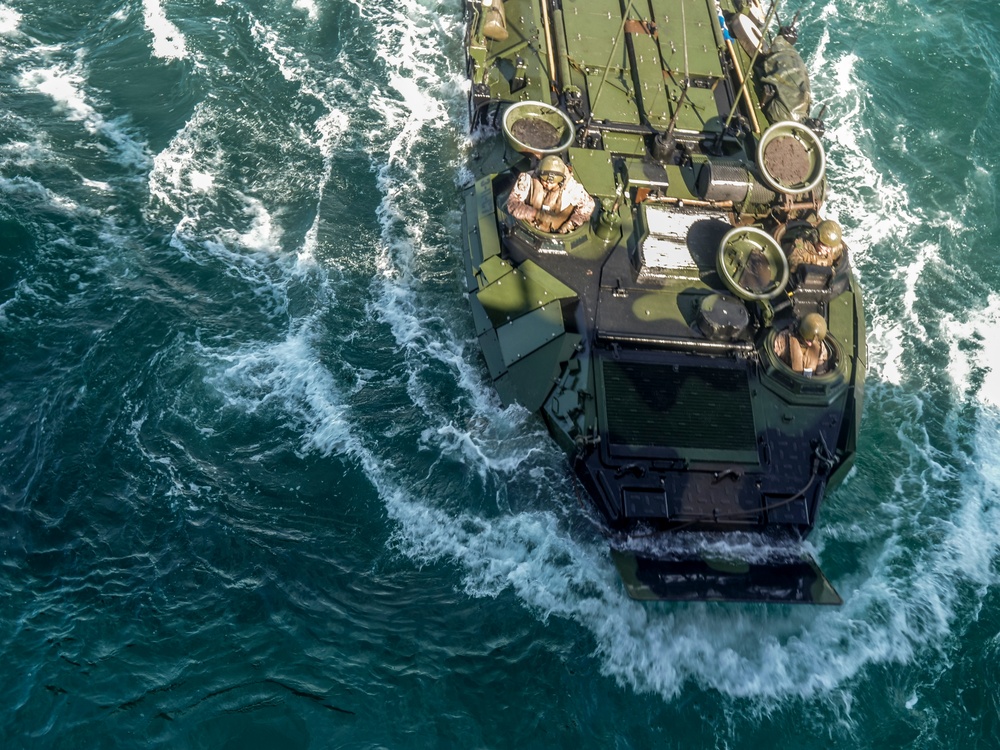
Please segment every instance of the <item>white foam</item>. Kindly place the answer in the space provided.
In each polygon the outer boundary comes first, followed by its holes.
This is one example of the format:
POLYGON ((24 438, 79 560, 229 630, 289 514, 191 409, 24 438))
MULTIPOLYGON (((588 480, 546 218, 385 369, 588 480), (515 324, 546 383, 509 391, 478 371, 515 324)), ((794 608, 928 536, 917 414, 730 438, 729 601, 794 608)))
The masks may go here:
MULTIPOLYGON (((317 207, 322 206, 326 192, 333 170, 333 160, 336 153, 336 148, 342 136, 349 128, 350 120, 346 113, 339 108, 333 108, 317 121, 315 128, 315 136, 312 143, 322 155, 324 165, 317 193, 317 207)), ((316 215, 304 238, 303 245, 299 252, 300 263, 314 258, 317 245, 319 229, 321 221, 321 212, 317 210, 316 215)))
MULTIPOLYGON (((939 636, 947 631, 946 608, 932 588, 919 594, 933 616, 920 615, 889 584, 891 576, 879 570, 849 593, 847 604, 838 609, 795 609, 776 615, 772 606, 676 605, 661 609, 628 599, 602 544, 575 541, 552 512, 523 513, 491 519, 465 514, 453 518, 397 489, 387 496, 390 514, 401 523, 397 542, 407 554, 429 562, 447 556, 464 565, 464 589, 473 596, 495 596, 508 587, 543 620, 554 615, 575 621, 591 632, 603 673, 637 690, 675 697, 690 682, 733 696, 760 698, 807 697, 832 690, 870 663, 906 662, 929 633, 939 636)), ((881 565, 892 566, 896 549, 888 549, 881 565)))
MULTIPOLYGON (((237 247, 252 251, 277 252, 285 233, 281 225, 281 211, 270 205, 273 199, 281 201, 281 192, 270 179, 266 198, 246 192, 238 193, 227 188, 231 162, 244 159, 241 152, 229 153, 219 148, 219 131, 227 128, 233 113, 210 97, 198 105, 189 120, 162 152, 155 156, 149 180, 150 202, 146 213, 152 218, 177 222, 174 237, 177 248, 186 252, 189 244, 201 245, 214 253, 228 254, 237 247), (234 198, 244 204, 249 227, 213 226, 232 218, 219 206, 229 204, 234 198), (164 210, 169 216, 155 217, 164 210)), ((277 32, 251 16, 248 24, 256 41, 268 54, 284 78, 298 84, 302 97, 317 99, 327 107, 327 111, 309 126, 291 122, 292 131, 307 148, 314 149, 322 159, 322 169, 309 176, 315 181, 317 210, 297 252, 297 271, 303 271, 313 259, 323 214, 321 210, 341 138, 350 126, 350 119, 336 99, 345 94, 345 87, 312 69, 308 58, 284 44, 277 32)), ((246 126, 252 130, 258 127, 251 119, 246 126)), ((296 188, 302 183, 301 175, 295 175, 296 188)))
POLYGON ((200 102, 188 120, 162 151, 154 156, 152 168, 149 178, 149 190, 157 199, 175 208, 182 202, 183 195, 191 189, 201 192, 207 191, 217 182, 212 167, 218 167, 221 156, 217 150, 208 148, 203 142, 214 137, 213 121, 216 115, 211 103, 200 102))
MULTIPOLYGON (((962 471, 955 510, 940 520, 944 533, 944 543, 934 565, 936 575, 955 581, 965 579, 984 586, 997 584, 995 561, 1000 553, 1000 466, 996 459, 1000 454, 1000 356, 994 344, 1000 336, 1000 294, 992 292, 981 307, 960 314, 945 314, 940 321, 940 335, 948 347, 948 366, 945 374, 950 378, 955 405, 949 418, 972 428, 971 453, 959 441, 952 450, 951 458, 962 471)), ((959 435, 952 436, 957 441, 961 439, 959 435)))
POLYGON ((216 109, 211 103, 202 102, 198 104, 190 118, 162 151, 154 156, 147 182, 150 200, 146 210, 147 218, 152 221, 173 221, 177 223, 177 233, 184 235, 205 230, 201 225, 201 214, 213 206, 218 197, 219 185, 225 183, 225 179, 219 177, 225 154, 215 147, 217 140, 215 127, 216 109))
POLYGON ((51 98, 55 103, 56 111, 65 114, 67 120, 82 123, 88 133, 106 138, 113 143, 118 154, 117 160, 123 164, 142 169, 148 168, 149 158, 145 143, 135 138, 123 119, 106 120, 90 102, 84 88, 84 68, 79 60, 76 65, 71 68, 63 64, 25 70, 18 77, 19 85, 26 89, 35 91, 51 98))
POLYGON ((85 178, 81 181, 85 186, 90 187, 103 192, 111 192, 113 188, 107 181, 96 181, 85 178))
POLYGON ((11 8, 4 4, 0 4, 0 35, 5 36, 12 36, 19 33, 22 14, 16 10, 11 8))
POLYGON ((3 158, 3 163, 19 167, 29 167, 40 161, 50 158, 50 151, 46 143, 45 137, 40 133, 35 133, 33 141, 22 141, 12 140, 0 145, 0 154, 3 158))
POLYGON ((65 113, 70 120, 83 122, 90 133, 98 133, 104 120, 87 101, 83 91, 83 76, 77 71, 68 69, 61 64, 48 68, 40 68, 26 71, 20 75, 19 80, 22 87, 35 90, 49 97, 55 102, 57 111, 65 113))
POLYGON ((319 14, 319 10, 315 0, 294 0, 293 7, 298 10, 304 11, 312 22, 318 20, 319 14))
POLYGON ((244 214, 251 219, 249 230, 237 235, 238 243, 251 250, 272 252, 280 249, 280 240, 283 232, 261 200, 238 192, 245 205, 244 214))
POLYGON ((1000 353, 994 343, 1000 339, 1000 294, 994 292, 990 294, 982 308, 968 312, 967 316, 961 319, 953 314, 945 314, 940 321, 941 334, 948 345, 948 376, 952 382, 955 396, 960 399, 973 398, 987 406, 1000 409, 1000 353), (973 383, 973 375, 977 381, 973 383))
POLYGON ((278 66, 279 71, 285 79, 289 81, 304 82, 304 74, 299 65, 299 57, 294 49, 283 44, 277 32, 266 26, 260 19, 252 18, 250 24, 250 31, 263 49, 268 52, 272 59, 278 66))
POLYGON ((313 320, 306 319, 282 341, 262 346, 258 344, 232 351, 205 349, 206 356, 217 363, 208 379, 226 398, 228 403, 245 413, 252 414, 275 407, 292 419, 289 427, 306 435, 302 448, 318 450, 322 455, 365 453, 354 438, 345 414, 341 393, 331 375, 320 363, 314 344, 313 320))
MULTIPOLYGON (((982 586, 995 586, 999 579, 994 567, 1000 552, 1000 468, 996 459, 1000 454, 1000 411, 992 403, 977 411, 978 422, 967 479, 963 482, 964 489, 961 505, 948 530, 946 538, 946 549, 953 557, 955 565, 963 577, 982 586)), ((997 391, 993 390, 990 399, 995 399, 997 391)))
MULTIPOLYGON (((277 32, 255 17, 250 18, 250 31, 261 48, 267 52, 284 79, 299 85, 303 95, 315 98, 327 108, 327 112, 318 119, 311 132, 303 133, 303 139, 322 154, 324 166, 318 182, 317 205, 322 206, 326 188, 331 176, 336 149, 342 136, 350 128, 350 119, 341 105, 341 99, 351 97, 350 87, 342 80, 330 80, 327 72, 318 72, 312 69, 307 58, 303 57, 295 48, 284 43, 277 32)), ((299 259, 303 264, 314 257, 321 218, 318 210, 313 223, 307 231, 302 246, 299 250, 299 259)), ((295 7, 307 12, 311 20, 318 19, 318 7, 310 0, 297 0, 295 7)))
POLYGON ((160 0, 143 0, 145 28, 153 35, 153 42, 152 47, 154 56, 166 59, 182 59, 187 57, 187 53, 185 37, 175 25, 167 19, 160 0))
POLYGON ((856 71, 859 60, 855 54, 847 54, 833 62, 825 58, 828 37, 825 33, 824 38, 810 62, 816 99, 830 105, 836 116, 827 123, 827 151, 832 157, 828 173, 832 194, 829 208, 848 217, 847 239, 859 258, 864 258, 870 247, 888 240, 906 236, 918 222, 909 210, 908 194, 904 186, 891 176, 884 175, 871 160, 866 147, 872 136, 866 122, 868 93, 856 71))
MULTIPOLYGON (((907 371, 906 360, 908 347, 916 340, 928 342, 929 335, 916 309, 920 284, 926 270, 938 263, 940 248, 935 245, 913 241, 914 234, 929 221, 912 209, 908 188, 892 175, 883 173, 873 161, 868 151, 874 137, 868 124, 871 94, 866 83, 857 73, 859 59, 853 52, 841 53, 836 59, 830 56, 830 29, 825 29, 809 64, 815 100, 829 104, 826 139, 830 156, 828 175, 830 190, 826 213, 843 224, 854 267, 863 289, 867 287, 865 273, 873 249, 880 249, 880 265, 888 265, 891 270, 878 272, 874 287, 867 289, 866 304, 869 327, 869 378, 894 385, 902 385, 907 371), (897 252, 898 262, 892 260, 892 252, 897 252), (876 287, 884 294, 872 294, 876 287)), ((834 25, 837 8, 833 3, 823 6, 821 16, 834 25)))
POLYGON ((211 193, 215 187, 215 176, 208 172, 195 169, 191 169, 188 174, 187 178, 189 183, 194 191, 205 194, 211 193))
POLYGON ((494 473, 511 476, 535 457, 546 453, 547 440, 544 433, 529 424, 530 416, 524 409, 513 407, 487 419, 481 418, 471 425, 459 425, 453 422, 447 422, 423 431, 420 443, 440 456, 451 458, 476 470, 482 480, 494 473))
POLYGON ((41 205, 45 205, 60 212, 81 217, 93 218, 97 213, 82 206, 73 199, 51 191, 48 187, 28 177, 16 177, 10 178, 0 177, 0 192, 6 195, 27 197, 41 205))

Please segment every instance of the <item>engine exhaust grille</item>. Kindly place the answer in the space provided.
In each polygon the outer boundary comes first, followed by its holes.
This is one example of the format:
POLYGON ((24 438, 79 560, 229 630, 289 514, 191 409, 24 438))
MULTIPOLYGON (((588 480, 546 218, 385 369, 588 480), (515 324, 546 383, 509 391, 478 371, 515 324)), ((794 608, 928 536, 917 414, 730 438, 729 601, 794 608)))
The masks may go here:
POLYGON ((603 370, 605 410, 611 444, 639 448, 644 447, 725 451, 756 451, 756 439, 747 371, 742 368, 712 367, 619 361, 603 359, 603 370))

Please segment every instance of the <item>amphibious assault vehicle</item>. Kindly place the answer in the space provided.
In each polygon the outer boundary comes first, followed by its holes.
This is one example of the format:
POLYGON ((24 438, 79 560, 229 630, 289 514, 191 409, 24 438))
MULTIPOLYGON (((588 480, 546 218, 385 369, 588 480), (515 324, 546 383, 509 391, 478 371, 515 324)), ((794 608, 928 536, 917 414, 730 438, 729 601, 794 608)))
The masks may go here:
POLYGON ((611 541, 612 555, 630 596, 641 599, 752 600, 837 604, 841 599, 801 544, 816 522, 824 495, 843 480, 855 458, 866 366, 865 325, 860 292, 838 226, 823 215, 826 161, 821 111, 814 117, 806 66, 796 49, 795 23, 782 26, 776 2, 766 14, 755 0, 467 0, 467 55, 472 135, 470 184, 465 190, 463 246, 468 294, 481 350, 499 397, 541 413, 611 541), (819 349, 810 365, 789 352, 819 349))

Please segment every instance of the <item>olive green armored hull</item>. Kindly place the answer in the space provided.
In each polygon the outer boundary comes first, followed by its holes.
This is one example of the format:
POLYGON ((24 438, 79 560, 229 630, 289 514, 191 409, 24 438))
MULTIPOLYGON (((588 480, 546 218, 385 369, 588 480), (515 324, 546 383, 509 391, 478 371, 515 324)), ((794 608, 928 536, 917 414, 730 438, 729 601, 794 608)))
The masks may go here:
POLYGON ((864 312, 846 244, 832 266, 796 262, 795 246, 817 247, 826 181, 821 121, 811 119, 808 77, 798 51, 754 5, 712 0, 468 0, 467 56, 474 146, 469 164, 475 180, 465 191, 463 246, 470 303, 483 356, 500 399, 540 411, 612 537, 615 560, 631 594, 639 598, 753 599, 831 603, 840 600, 814 564, 796 546, 815 525, 824 495, 842 481, 855 457, 866 360, 864 312), (596 204, 589 221, 565 234, 547 232, 511 214, 507 204, 516 180, 550 154, 559 154, 596 204), (821 316, 827 330, 823 364, 799 373, 778 351, 811 312, 821 316), (742 554, 716 553, 738 538, 742 554), (643 538, 642 554, 628 539, 643 538))

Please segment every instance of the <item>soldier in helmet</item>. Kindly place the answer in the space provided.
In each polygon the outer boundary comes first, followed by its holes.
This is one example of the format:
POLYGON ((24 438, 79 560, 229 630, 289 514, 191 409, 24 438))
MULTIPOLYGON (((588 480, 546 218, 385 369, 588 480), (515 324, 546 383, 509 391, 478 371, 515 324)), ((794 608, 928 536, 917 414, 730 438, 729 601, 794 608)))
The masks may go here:
POLYGON ((595 207, 594 200, 573 176, 568 166, 558 156, 550 155, 543 158, 534 172, 521 174, 510 194, 506 208, 515 218, 527 221, 543 232, 567 234, 588 221, 595 207))
POLYGON ((797 238, 789 255, 789 270, 794 273, 798 266, 804 263, 831 267, 843 256, 842 230, 839 224, 832 220, 824 220, 817 226, 817 240, 816 244, 804 238, 797 238))
POLYGON ((809 313, 800 322, 797 332, 793 334, 791 329, 786 329, 777 335, 774 343, 775 353, 790 366, 793 371, 808 376, 823 374, 829 370, 829 350, 824 341, 827 334, 827 325, 823 316, 818 313, 809 313))

